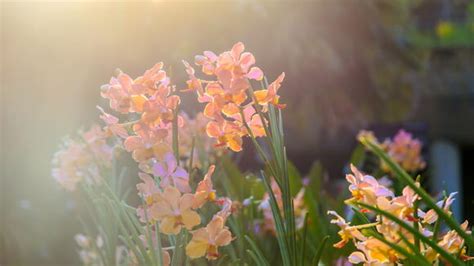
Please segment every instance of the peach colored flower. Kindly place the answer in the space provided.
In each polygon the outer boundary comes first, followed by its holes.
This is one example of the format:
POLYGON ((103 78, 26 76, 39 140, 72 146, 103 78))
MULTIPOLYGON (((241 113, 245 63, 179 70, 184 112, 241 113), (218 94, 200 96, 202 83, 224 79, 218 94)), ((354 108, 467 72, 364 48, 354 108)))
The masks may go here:
POLYGON ((352 198, 345 202, 358 201, 367 204, 372 205, 376 205, 378 197, 393 197, 393 192, 387 188, 379 184, 375 178, 371 176, 362 174, 354 165, 351 165, 351 169, 353 173, 346 175, 346 179, 350 184, 349 189, 352 194, 352 198))
MULTIPOLYGON (((404 169, 409 172, 416 172, 425 168, 426 164, 421 155, 422 143, 417 139, 413 138, 411 134, 401 129, 395 136, 392 140, 385 140, 382 146, 386 151, 388 155, 404 169)), ((390 170, 386 164, 382 163, 381 167, 384 171, 389 172, 390 170)))
POLYGON ((202 181, 199 182, 195 193, 195 199, 194 203, 193 208, 199 208, 203 206, 207 201, 212 202, 216 200, 216 191, 214 190, 212 182, 211 177, 215 169, 215 165, 211 165, 208 170, 202 181))
POLYGON ((187 194, 181 195, 180 191, 177 188, 169 186, 164 189, 164 191, 156 202, 151 206, 150 211, 151 218, 160 221, 160 229, 162 233, 170 235, 175 235, 179 233, 183 227, 190 230, 201 222, 199 214, 191 209, 194 201, 194 196, 191 194, 187 194))
POLYGON ((136 112, 140 105, 139 95, 145 93, 145 87, 140 84, 136 84, 126 73, 120 72, 116 78, 112 77, 109 83, 101 87, 101 93, 102 97, 110 100, 110 108, 118 112, 123 113, 136 112))
POLYGON ((69 191, 74 191, 78 183, 85 181, 90 184, 99 184, 101 181, 101 169, 105 169, 110 167, 113 153, 113 147, 107 143, 107 137, 105 133, 98 125, 94 125, 87 131, 80 133, 81 138, 77 139, 69 139, 65 141, 63 146, 59 151, 54 154, 52 162, 53 163, 52 176, 62 187, 69 191))
POLYGON ((208 260, 216 260, 219 256, 218 247, 229 245, 232 240, 232 236, 231 233, 225 225, 224 227, 224 219, 219 216, 214 216, 207 226, 199 229, 192 232, 192 238, 186 247, 186 253, 189 257, 193 259, 201 257, 205 255, 208 260))
MULTIPOLYGON (((443 236, 442 240, 438 242, 438 245, 444 249, 451 254, 455 254, 457 255, 462 249, 464 245, 464 239, 454 230, 450 230, 443 236)), ((471 234, 471 232, 468 228, 468 221, 466 220, 465 222, 461 224, 461 228, 468 234, 471 234)))
POLYGON ((243 133, 243 129, 239 126, 233 122, 224 120, 220 123, 215 121, 212 121, 207 124, 206 131, 209 136, 217 139, 217 143, 216 146, 224 146, 229 148, 233 151, 237 152, 242 150, 242 146, 243 142, 242 137, 243 133))
POLYGON ((362 242, 355 243, 357 249, 363 252, 357 251, 352 253, 349 257, 349 262, 356 264, 360 263, 364 263, 364 265, 378 265, 382 266, 387 265, 397 265, 399 258, 399 254, 397 253, 389 246, 377 239, 372 237, 371 237, 362 242))
POLYGON ((99 106, 96 107, 101 111, 102 115, 100 115, 100 118, 106 123, 106 127, 105 129, 109 131, 114 135, 118 136, 122 138, 126 138, 128 137, 128 133, 124 126, 118 123, 119 119, 116 117, 112 115, 105 112, 104 109, 99 106))
POLYGON ((285 76, 285 73, 282 73, 275 81, 270 84, 266 90, 259 90, 254 92, 254 96, 256 100, 257 103, 261 105, 266 107, 268 104, 272 104, 279 108, 284 108, 285 106, 284 104, 280 104, 279 101, 280 96, 277 95, 278 90, 281 86, 281 84, 285 76))
MULTIPOLYGON (((207 132, 210 137, 217 139, 217 146, 222 146, 227 147, 236 152, 242 150, 242 138, 250 134, 243 122, 247 122, 256 137, 264 136, 263 124, 260 118, 255 115, 255 111, 242 105, 246 101, 248 89, 250 88, 250 80, 261 80, 263 77, 263 73, 258 67, 254 67, 255 59, 252 53, 244 52, 245 46, 239 42, 234 45, 230 51, 223 52, 218 56, 212 52, 206 50, 203 55, 196 56, 195 60, 196 64, 202 67, 202 71, 205 75, 214 76, 217 80, 202 80, 197 78, 194 70, 187 62, 183 62, 189 75, 188 86, 188 90, 193 90, 197 91, 199 102, 206 103, 204 110, 204 115, 212 120, 208 123, 207 132), (242 109, 246 115, 242 118, 240 114, 242 109), (204 83, 207 85, 203 88, 204 83)), ((277 96, 270 95, 262 100, 277 102, 277 96)), ((271 87, 271 92, 276 92, 280 84, 274 83, 271 87)))

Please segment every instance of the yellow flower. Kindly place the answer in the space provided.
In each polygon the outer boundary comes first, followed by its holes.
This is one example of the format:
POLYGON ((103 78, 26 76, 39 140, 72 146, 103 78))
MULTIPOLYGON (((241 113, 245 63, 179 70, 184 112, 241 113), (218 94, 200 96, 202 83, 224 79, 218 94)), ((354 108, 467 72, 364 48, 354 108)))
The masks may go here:
POLYGON ((213 218, 205 228, 201 228, 193 232, 192 231, 193 236, 191 240, 186 247, 186 254, 192 259, 201 257, 205 255, 208 260, 213 260, 217 259, 219 255, 218 250, 219 247, 228 245, 232 241, 232 237, 231 233, 225 225, 224 227, 224 219, 216 214, 213 218))
POLYGON ((440 21, 436 27, 436 33, 438 37, 443 38, 450 36, 454 31, 454 27, 452 23, 447 21, 440 21))
POLYGON ((190 230, 201 222, 200 215, 191 209, 194 202, 194 196, 191 194, 187 194, 181 195, 180 191, 176 188, 170 186, 166 188, 157 201, 150 209, 150 214, 153 219, 160 221, 160 228, 162 233, 170 235, 174 235, 179 233, 184 225, 186 229, 190 230))
POLYGON ((334 224, 338 225, 341 229, 338 233, 342 240, 332 246, 337 248, 341 248, 345 246, 351 239, 356 239, 362 241, 366 239, 366 237, 358 230, 360 229, 370 227, 376 225, 374 224, 369 224, 356 226, 352 226, 351 227, 350 222, 346 222, 344 218, 339 215, 334 211, 328 211, 328 214, 336 217, 335 219, 331 220, 331 223, 334 224))

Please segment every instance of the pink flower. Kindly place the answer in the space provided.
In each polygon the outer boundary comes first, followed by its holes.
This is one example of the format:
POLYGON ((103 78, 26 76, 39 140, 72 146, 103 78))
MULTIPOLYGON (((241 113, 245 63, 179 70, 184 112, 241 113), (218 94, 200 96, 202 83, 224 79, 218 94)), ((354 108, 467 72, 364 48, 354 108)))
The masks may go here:
POLYGON ((160 185, 163 189, 164 188, 172 185, 179 189, 179 191, 187 193, 192 191, 189 185, 189 176, 185 169, 177 165, 176 159, 172 153, 165 154, 163 162, 158 162, 153 165, 153 174, 161 178, 160 185))
MULTIPOLYGON (((425 168, 426 164, 421 155, 422 143, 417 139, 413 138, 411 134, 401 129, 392 140, 386 140, 382 145, 385 149, 390 157, 396 162, 401 165, 402 168, 409 172, 415 172, 421 170, 425 168)), ((382 169, 388 172, 389 170, 388 166, 382 163, 382 169)))
POLYGON ((119 119, 116 117, 105 112, 104 109, 99 106, 96 107, 101 111, 102 115, 100 115, 100 118, 105 122, 107 126, 106 129, 110 130, 111 133, 122 138, 126 138, 128 137, 128 133, 124 126, 118 123, 119 119))
POLYGON ((350 184, 349 189, 351 192, 353 197, 346 201, 353 201, 351 200, 359 201, 363 203, 371 205, 376 205, 378 197, 393 197, 393 192, 387 188, 379 184, 375 178, 371 176, 362 174, 354 165, 351 165, 351 169, 353 173, 346 175, 346 179, 350 184))

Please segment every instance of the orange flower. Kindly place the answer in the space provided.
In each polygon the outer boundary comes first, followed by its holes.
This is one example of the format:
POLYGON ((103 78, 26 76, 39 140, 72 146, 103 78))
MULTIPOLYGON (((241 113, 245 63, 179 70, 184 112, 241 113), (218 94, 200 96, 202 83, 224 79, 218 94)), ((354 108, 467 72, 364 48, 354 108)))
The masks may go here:
POLYGON ((243 129, 234 123, 230 121, 223 120, 221 123, 214 121, 209 122, 206 128, 206 131, 209 136, 217 139, 217 146, 226 146, 232 150, 237 152, 242 150, 242 146, 243 140, 242 142, 243 129))
MULTIPOLYGON (((195 90, 198 94, 198 101, 206 104, 204 111, 204 115, 211 119, 207 127, 207 131, 209 136, 217 139, 217 146, 224 146, 229 148, 234 151, 240 151, 242 148, 242 137, 250 135, 243 122, 247 122, 252 130, 255 137, 259 137, 264 136, 263 124, 266 121, 261 121, 260 117, 256 116, 254 111, 242 105, 247 99, 247 93, 250 86, 250 80, 261 80, 263 77, 263 73, 258 67, 254 67, 255 62, 255 58, 250 52, 244 52, 245 46, 240 42, 234 45, 230 51, 223 52, 219 56, 209 51, 205 51, 203 55, 196 56, 195 60, 196 64, 202 67, 202 72, 207 75, 211 76, 215 76, 216 80, 206 81, 198 79, 195 75, 194 69, 185 61, 183 62, 189 75, 188 86, 188 90, 195 90), (240 117, 241 110, 244 110, 245 118, 240 117), (203 90, 203 83, 207 84, 203 90)), ((261 101, 266 100, 269 102, 277 103, 276 91, 279 87, 283 76, 279 81, 271 85, 270 94, 261 101)))
POLYGON ((196 189, 195 196, 195 198, 193 208, 199 208, 203 205, 208 201, 212 202, 216 200, 216 193, 214 189, 213 188, 211 177, 215 169, 215 165, 211 165, 208 170, 202 181, 200 181, 196 189))
POLYGON ((267 90, 259 90, 254 92, 254 96, 258 104, 259 104, 266 107, 269 103, 274 105, 279 108, 283 108, 287 105, 281 104, 279 104, 279 95, 277 95, 278 90, 281 86, 281 82, 282 82, 285 76, 285 73, 282 73, 277 79, 268 86, 267 90))
POLYGON ((207 226, 192 232, 193 237, 186 247, 186 254, 192 259, 201 257, 205 255, 208 260, 216 260, 219 256, 218 249, 219 247, 228 245, 232 241, 232 237, 231 233, 225 225, 224 227, 224 219, 219 216, 214 216, 207 226))

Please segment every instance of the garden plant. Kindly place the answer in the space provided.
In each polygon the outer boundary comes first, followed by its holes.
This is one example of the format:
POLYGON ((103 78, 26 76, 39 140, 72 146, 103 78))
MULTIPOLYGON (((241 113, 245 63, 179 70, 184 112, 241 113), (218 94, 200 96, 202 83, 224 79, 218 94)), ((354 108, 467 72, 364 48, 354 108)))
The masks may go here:
POLYGON ((317 161, 305 176, 287 159, 283 115, 286 105, 277 93, 284 88, 285 73, 269 78, 256 64, 255 58, 239 41, 228 51, 217 54, 208 50, 196 56, 193 63, 183 61, 183 68, 189 79, 180 86, 168 75, 164 63, 158 63, 139 77, 133 78, 121 71, 100 89, 100 94, 110 104, 97 107, 102 123, 80 131, 77 136, 67 138, 54 157, 52 175, 62 188, 80 197, 88 211, 80 214, 84 232, 75 236, 81 261, 86 265, 341 265, 349 264, 378 265, 468 265, 473 258, 474 240, 467 221, 456 221, 450 209, 457 193, 450 191, 433 197, 424 187, 422 170, 427 166, 421 155, 422 143, 403 130, 391 139, 380 141, 369 131, 362 131, 358 137, 359 144, 348 165, 346 189, 337 191, 325 190, 325 170, 317 161), (249 150, 261 165, 260 171, 241 170, 237 161, 244 148, 249 150), (194 93, 203 111, 191 115, 181 111, 181 95, 194 93), (371 169, 364 168, 369 158, 376 163, 371 169))

